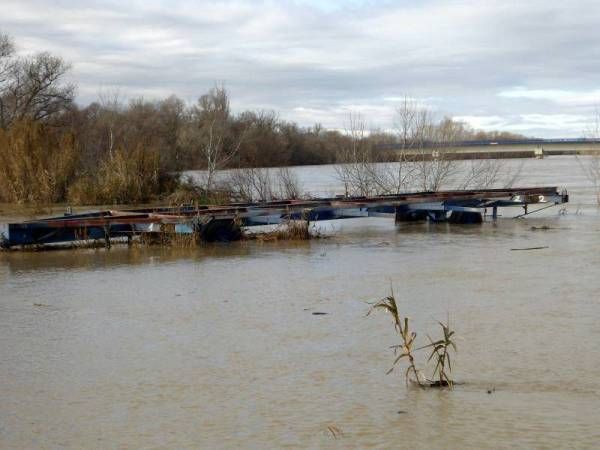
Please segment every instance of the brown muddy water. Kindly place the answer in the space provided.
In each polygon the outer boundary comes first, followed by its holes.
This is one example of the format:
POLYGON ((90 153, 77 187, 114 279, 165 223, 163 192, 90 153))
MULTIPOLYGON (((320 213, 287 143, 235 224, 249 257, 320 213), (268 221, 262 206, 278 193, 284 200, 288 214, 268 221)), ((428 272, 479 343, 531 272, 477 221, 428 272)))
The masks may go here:
MULTIPOLYGON (((390 219, 373 218, 321 224, 331 238, 306 242, 245 242, 192 249, 124 248, 0 254, 0 449, 161 448, 595 448, 600 441, 600 218, 592 193, 573 158, 557 157, 527 162, 520 185, 557 184, 568 188, 572 198, 564 215, 556 207, 522 221, 508 218, 509 211, 497 222, 474 226, 419 224, 395 226, 390 219), (449 317, 460 338, 454 362, 454 378, 465 383, 450 391, 407 389, 401 373, 386 375, 394 356, 388 346, 396 343, 391 322, 382 312, 365 318, 369 301, 387 295, 392 283, 404 313, 411 317, 424 345, 426 333, 437 333, 436 320, 449 317), (510 251, 522 247, 549 247, 533 251, 510 251)), ((331 167, 297 169, 304 181, 323 190, 336 190, 331 167)))

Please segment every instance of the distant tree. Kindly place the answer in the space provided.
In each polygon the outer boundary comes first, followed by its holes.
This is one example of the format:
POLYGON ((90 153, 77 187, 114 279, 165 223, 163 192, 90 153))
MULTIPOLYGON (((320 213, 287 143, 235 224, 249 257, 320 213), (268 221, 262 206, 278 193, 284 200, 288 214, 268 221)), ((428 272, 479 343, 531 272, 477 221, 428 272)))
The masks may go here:
POLYGON ((5 107, 3 99, 4 93, 8 91, 8 82, 10 74, 13 70, 12 66, 14 63, 13 57, 14 53, 14 45, 11 39, 8 35, 0 33, 0 128, 5 128, 3 125, 4 121, 2 117, 6 116, 4 111, 5 107))
POLYGON ((7 78, 10 66, 11 57, 14 53, 14 46, 12 41, 8 35, 0 33, 0 89, 2 89, 7 78))
POLYGON ((182 132, 182 142, 189 146, 194 155, 199 158, 206 173, 203 184, 205 189, 210 192, 213 188, 217 171, 226 168, 232 159, 237 155, 244 138, 244 129, 235 134, 230 111, 229 94, 223 86, 215 86, 199 98, 197 105, 192 108, 190 122, 182 132))
POLYGON ((172 94, 171 96, 159 102, 157 106, 158 113, 159 127, 161 138, 161 158, 166 168, 171 171, 178 171, 184 169, 188 163, 186 157, 185 150, 181 144, 179 137, 181 131, 185 125, 185 104, 182 100, 172 94))
POLYGON ((75 90, 74 84, 64 82, 64 78, 70 67, 62 58, 43 52, 31 57, 16 57, 11 39, 6 35, 0 35, 0 127, 5 129, 15 122, 26 119, 37 121, 50 119, 67 109, 73 101, 75 90))
POLYGON ((290 160, 290 153, 286 143, 285 137, 280 131, 280 121, 277 115, 274 111, 246 111, 238 116, 237 122, 245 131, 244 138, 240 148, 238 161, 240 165, 247 166, 257 166, 268 167, 288 165, 290 160))
POLYGON ((292 122, 283 122, 279 124, 279 129, 286 146, 286 154, 289 158, 288 165, 295 165, 327 164, 335 162, 339 147, 345 139, 338 131, 326 131, 318 124, 311 128, 305 129, 292 122))

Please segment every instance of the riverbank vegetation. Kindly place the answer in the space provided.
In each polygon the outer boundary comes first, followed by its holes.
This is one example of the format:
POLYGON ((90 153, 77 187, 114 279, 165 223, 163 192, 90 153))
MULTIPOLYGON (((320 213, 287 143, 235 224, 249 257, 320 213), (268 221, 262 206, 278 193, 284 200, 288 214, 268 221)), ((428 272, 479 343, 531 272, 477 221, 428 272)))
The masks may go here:
MULTIPOLYGON (((397 112, 397 122, 393 130, 366 130, 364 118, 352 114, 343 130, 328 130, 317 124, 307 127, 282 119, 273 111, 232 111, 228 90, 218 84, 201 94, 195 104, 187 104, 176 96, 155 100, 136 98, 125 101, 118 91, 100 93, 97 100, 84 106, 75 103, 76 85, 67 81, 70 65, 59 57, 46 53, 25 57, 17 56, 14 43, 9 36, 0 33, 0 202, 42 204, 65 202, 75 205, 149 202, 156 200, 178 201, 192 198, 197 201, 268 200, 275 198, 297 198, 302 195, 301 187, 291 171, 279 167, 314 164, 337 164, 338 176, 348 195, 366 195, 399 192, 412 183, 422 190, 438 190, 457 166, 440 151, 431 159, 431 142, 436 143, 441 151, 451 141, 488 138, 499 139, 516 137, 505 133, 487 133, 470 129, 466 124, 446 118, 437 121, 428 109, 407 99, 397 112), (181 171, 202 169, 202 177, 194 180, 181 179, 181 171), (386 149, 385 144, 400 144, 400 151, 386 149), (427 144, 429 151, 415 158, 427 144), (389 166, 379 162, 395 162, 389 166)), ((466 187, 490 183, 496 179, 497 168, 473 167, 477 174, 466 187)))

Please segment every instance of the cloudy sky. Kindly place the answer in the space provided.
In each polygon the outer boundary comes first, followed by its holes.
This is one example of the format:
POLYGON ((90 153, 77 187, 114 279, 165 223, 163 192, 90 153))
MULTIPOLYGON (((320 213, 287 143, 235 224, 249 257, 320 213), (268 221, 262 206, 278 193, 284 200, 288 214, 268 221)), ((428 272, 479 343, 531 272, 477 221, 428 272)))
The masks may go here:
POLYGON ((442 115, 450 115, 477 128, 506 130, 541 137, 581 137, 600 100, 600 1, 596 0, 446 0, 397 1, 375 0, 285 0, 281 1, 101 0, 0 0, 0 31, 12 34, 21 55, 49 49, 72 63, 72 76, 78 85, 78 103, 85 104, 96 99, 100 91, 119 90, 122 95, 153 99, 175 94, 191 102, 217 82, 223 82, 230 91, 233 109, 274 109, 284 118, 308 125, 318 122, 329 128, 341 128, 350 110, 361 112, 371 127, 392 128, 395 107, 406 96, 417 99, 442 115))

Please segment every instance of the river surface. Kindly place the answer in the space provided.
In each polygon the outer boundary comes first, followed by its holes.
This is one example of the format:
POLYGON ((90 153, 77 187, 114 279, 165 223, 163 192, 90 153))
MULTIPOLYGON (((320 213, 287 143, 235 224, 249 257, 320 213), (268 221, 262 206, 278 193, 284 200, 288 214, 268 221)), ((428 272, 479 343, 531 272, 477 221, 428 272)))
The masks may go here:
MULTIPOLYGON (((566 209, 552 208, 520 220, 509 218, 521 211, 505 210, 497 223, 487 222, 482 225, 404 224, 396 227, 391 219, 371 218, 319 224, 329 238, 300 242, 245 242, 205 246, 193 249, 114 247, 110 249, 0 253, 0 449, 275 448, 457 448, 597 448, 600 438, 600 216, 591 190, 576 161, 569 156, 526 161, 519 185, 557 185, 568 189, 572 198, 566 209), (440 335, 436 321, 448 318, 459 337, 453 361, 453 378, 462 383, 453 390, 423 390, 405 385, 401 369, 386 376, 394 358, 389 346, 398 343, 390 319, 381 312, 367 316, 368 302, 387 295, 392 285, 403 313, 411 317, 420 344, 427 344, 426 334, 440 335), (526 247, 548 247, 529 251, 510 251, 526 247)), ((326 193, 338 190, 332 166, 296 168, 304 186, 326 193)), ((416 357, 424 366, 427 354, 416 357)))

